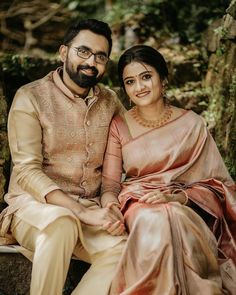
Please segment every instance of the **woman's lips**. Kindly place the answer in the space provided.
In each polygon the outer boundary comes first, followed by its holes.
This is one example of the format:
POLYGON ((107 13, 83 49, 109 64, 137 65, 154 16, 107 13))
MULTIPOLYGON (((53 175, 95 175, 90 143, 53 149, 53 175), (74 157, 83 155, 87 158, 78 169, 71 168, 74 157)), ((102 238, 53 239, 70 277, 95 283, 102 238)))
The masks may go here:
POLYGON ((143 91, 145 92, 141 92, 137 94, 136 93, 136 97, 141 98, 149 94, 151 92, 149 91, 143 91))

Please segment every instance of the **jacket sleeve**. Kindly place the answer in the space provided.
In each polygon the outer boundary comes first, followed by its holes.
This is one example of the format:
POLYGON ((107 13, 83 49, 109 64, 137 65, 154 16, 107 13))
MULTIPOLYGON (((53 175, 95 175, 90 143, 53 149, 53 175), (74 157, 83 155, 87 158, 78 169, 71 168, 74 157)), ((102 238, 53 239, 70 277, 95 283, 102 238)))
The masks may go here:
POLYGON ((42 128, 40 124, 39 114, 36 100, 32 97, 31 93, 23 89, 19 89, 16 94, 9 113, 8 124, 8 135, 13 164, 13 173, 15 174, 17 182, 20 188, 32 195, 36 199, 41 202, 46 202, 45 197, 49 192, 60 188, 43 172, 42 165, 43 161, 42 146, 42 128))

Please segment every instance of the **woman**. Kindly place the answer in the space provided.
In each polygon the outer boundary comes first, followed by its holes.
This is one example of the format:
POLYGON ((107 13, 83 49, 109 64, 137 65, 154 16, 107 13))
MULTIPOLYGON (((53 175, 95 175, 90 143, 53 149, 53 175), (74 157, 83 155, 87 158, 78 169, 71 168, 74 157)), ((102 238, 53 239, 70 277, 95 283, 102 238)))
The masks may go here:
MULTIPOLYGON (((117 116, 112 120, 104 163, 102 205, 123 213, 127 230, 129 234, 128 241, 110 290, 110 294, 135 295, 206 294, 236 294, 235 284, 236 280, 235 266, 236 258, 235 234, 236 208, 235 186, 225 166, 213 140, 200 116, 193 112, 172 106, 165 101, 165 91, 168 73, 165 61, 161 54, 149 46, 137 45, 124 52, 118 63, 119 78, 126 93, 135 106, 122 116, 117 116), (123 168, 125 172, 125 180, 121 182, 123 168)), ((122 223, 106 224, 107 231, 114 235, 121 234, 124 229, 122 223)))

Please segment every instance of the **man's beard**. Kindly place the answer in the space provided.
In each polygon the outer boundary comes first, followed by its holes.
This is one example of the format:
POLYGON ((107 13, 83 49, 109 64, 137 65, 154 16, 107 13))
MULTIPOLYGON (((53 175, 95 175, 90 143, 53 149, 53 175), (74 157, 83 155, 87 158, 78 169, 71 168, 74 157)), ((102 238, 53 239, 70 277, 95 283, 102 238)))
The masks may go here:
POLYGON ((71 67, 69 62, 67 58, 66 63, 66 69, 67 73, 72 81, 82 88, 89 88, 94 86, 100 81, 102 77, 101 75, 97 77, 98 73, 98 70, 94 67, 93 66, 91 67, 86 64, 82 65, 80 65, 77 67, 77 71, 73 71, 72 67, 71 67), (80 71, 84 69, 88 69, 92 70, 93 74, 94 75, 88 76, 80 71))

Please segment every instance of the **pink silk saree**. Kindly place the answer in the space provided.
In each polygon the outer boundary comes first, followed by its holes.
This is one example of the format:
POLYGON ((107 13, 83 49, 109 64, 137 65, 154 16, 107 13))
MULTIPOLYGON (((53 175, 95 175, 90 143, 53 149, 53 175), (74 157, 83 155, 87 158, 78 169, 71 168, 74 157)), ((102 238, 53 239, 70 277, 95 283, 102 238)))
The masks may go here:
POLYGON ((117 194, 124 214, 129 237, 111 286, 110 295, 137 295, 214 294, 236 294, 236 198, 235 185, 228 172, 213 140, 201 118, 191 111, 187 111, 180 117, 160 128, 154 129, 136 138, 132 138, 125 122, 121 117, 116 116, 111 125, 107 149, 104 161, 103 180, 103 191, 110 191, 117 194), (184 191, 191 202, 190 207, 182 205, 176 202, 170 202, 166 204, 150 205, 138 203, 138 199, 145 194, 153 190, 184 191), (120 183, 123 168, 127 177, 120 183))

